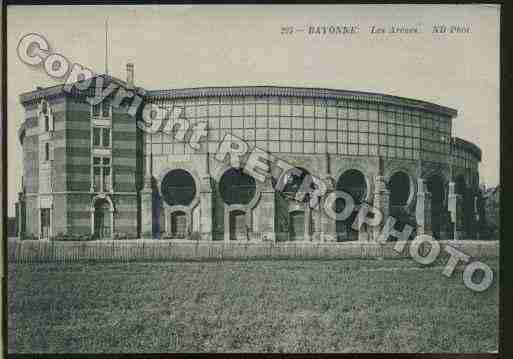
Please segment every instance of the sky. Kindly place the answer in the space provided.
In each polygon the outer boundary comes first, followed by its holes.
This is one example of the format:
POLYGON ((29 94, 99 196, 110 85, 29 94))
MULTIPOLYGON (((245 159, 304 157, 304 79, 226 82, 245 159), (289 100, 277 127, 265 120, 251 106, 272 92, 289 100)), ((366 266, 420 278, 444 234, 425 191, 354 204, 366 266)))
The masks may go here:
POLYGON ((500 99, 499 64, 499 22, 500 8, 496 5, 189 5, 163 6, 11 6, 7 7, 8 216, 14 216, 14 204, 21 187, 22 163, 21 148, 16 133, 24 118, 24 111, 19 101, 19 94, 33 90, 38 86, 50 86, 63 82, 51 78, 39 67, 29 67, 18 58, 16 48, 21 38, 27 33, 39 33, 47 39, 52 50, 99 73, 105 70, 105 19, 109 24, 109 73, 124 80, 127 61, 135 63, 135 84, 149 90, 157 89, 214 86, 267 85, 317 87, 376 92, 428 101, 457 109, 459 115, 453 122, 453 135, 474 142, 483 150, 483 158, 480 167, 481 182, 491 187, 499 184, 499 103, 500 99), (309 26, 354 25, 360 30, 352 35, 308 34, 309 26), (433 34, 433 25, 469 27, 469 33, 433 34), (417 28, 420 33, 389 33, 391 26, 417 28), (306 30, 282 35, 282 26, 306 30), (371 26, 386 29, 386 34, 371 33, 371 26))

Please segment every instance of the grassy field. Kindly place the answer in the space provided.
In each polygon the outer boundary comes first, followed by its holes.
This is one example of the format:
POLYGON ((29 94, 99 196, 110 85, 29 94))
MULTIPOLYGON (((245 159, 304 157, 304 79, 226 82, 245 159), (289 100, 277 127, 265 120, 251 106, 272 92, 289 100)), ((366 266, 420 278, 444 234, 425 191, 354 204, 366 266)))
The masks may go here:
MULTIPOLYGON (((8 352, 195 352, 218 351, 353 352, 377 352, 490 351, 498 349, 498 296, 497 281, 484 293, 475 293, 464 287, 461 271, 456 271, 450 279, 441 275, 443 266, 423 267, 410 260, 394 260, 288 261, 205 262, 106 264, 68 264, 10 265, 8 291, 8 352)), ((484 261, 497 271, 497 260, 484 261)))

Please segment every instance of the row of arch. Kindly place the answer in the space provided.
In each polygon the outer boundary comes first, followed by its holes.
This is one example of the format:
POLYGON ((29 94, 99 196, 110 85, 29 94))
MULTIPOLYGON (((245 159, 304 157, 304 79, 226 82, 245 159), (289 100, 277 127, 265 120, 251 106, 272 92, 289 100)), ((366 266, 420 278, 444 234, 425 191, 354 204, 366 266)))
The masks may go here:
MULTIPOLYGON (((253 202, 257 192, 256 179, 238 169, 229 168, 220 177, 218 190, 223 202, 230 206, 235 206, 233 211, 229 212, 228 225, 231 239, 246 239, 249 231, 244 208, 238 208, 237 204, 243 207, 253 202)), ((190 206, 197 198, 198 190, 193 176, 185 169, 173 169, 164 176, 161 182, 161 195, 163 200, 168 206, 177 208, 190 206)), ((415 225, 414 215, 407 208, 413 200, 415 189, 412 178, 406 173, 400 170, 393 173, 386 184, 390 194, 389 201, 390 214, 399 219, 401 223, 407 223, 415 225)), ((431 225, 434 236, 440 238, 442 232, 447 231, 448 220, 447 201, 447 187, 441 175, 433 175, 427 179, 427 189, 431 194, 431 225)), ((295 198, 297 193, 306 190, 304 201, 308 201, 308 193, 315 189, 315 184, 307 178, 312 175, 304 168, 298 167, 278 179, 273 179, 272 183, 275 188, 281 188, 280 195, 284 198, 289 200, 295 198), (280 187, 278 181, 283 181, 280 187)), ((358 169, 349 169, 342 173, 336 183, 336 190, 341 190, 349 193, 354 199, 356 204, 369 201, 369 185, 365 175, 358 169)), ((174 237, 185 237, 188 226, 188 215, 185 210, 179 209, 169 214, 167 231, 174 237)), ((306 218, 304 212, 299 210, 289 211, 288 224, 289 240, 303 239, 306 218)), ((346 221, 337 221, 336 226, 337 237, 341 240, 357 240, 357 233, 350 228, 355 218, 356 212, 351 215, 346 221)), ((466 222, 471 220, 469 197, 469 192, 466 187, 464 178, 460 175, 456 182, 456 192, 463 196, 466 222)), ((343 207, 344 202, 336 202, 337 207, 343 207)))

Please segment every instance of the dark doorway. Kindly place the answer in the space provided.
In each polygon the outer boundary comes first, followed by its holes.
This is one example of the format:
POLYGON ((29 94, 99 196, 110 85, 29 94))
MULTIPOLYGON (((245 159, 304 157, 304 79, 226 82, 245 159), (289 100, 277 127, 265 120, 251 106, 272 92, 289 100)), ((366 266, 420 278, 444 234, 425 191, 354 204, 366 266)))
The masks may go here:
POLYGON ((289 213, 289 239, 292 241, 300 241, 304 239, 305 229, 305 216, 303 211, 294 211, 289 213))
POLYGON ((100 239, 111 238, 111 216, 110 205, 108 201, 104 199, 100 199, 95 202, 94 221, 94 233, 96 238, 100 239))
MULTIPOLYGON (((338 180, 336 188, 339 191, 347 192, 353 198, 355 205, 360 205, 365 198, 367 191, 367 185, 363 173, 357 170, 352 169, 343 173, 338 180)), ((353 211, 349 217, 345 220, 337 220, 336 223, 337 241, 343 241, 358 240, 358 232, 352 229, 351 227, 357 215, 357 211, 353 211)), ((343 210, 345 204, 343 199, 338 199, 335 203, 337 213, 343 210)))
POLYGON ((438 175, 434 175, 429 178, 427 184, 427 188, 431 195, 431 225, 434 238, 441 239, 441 234, 446 228, 447 222, 447 218, 448 214, 445 205, 445 188, 443 179, 438 175))
POLYGON ((241 210, 235 210, 230 212, 229 220, 230 232, 230 240, 242 240, 247 239, 246 216, 245 212, 241 210))

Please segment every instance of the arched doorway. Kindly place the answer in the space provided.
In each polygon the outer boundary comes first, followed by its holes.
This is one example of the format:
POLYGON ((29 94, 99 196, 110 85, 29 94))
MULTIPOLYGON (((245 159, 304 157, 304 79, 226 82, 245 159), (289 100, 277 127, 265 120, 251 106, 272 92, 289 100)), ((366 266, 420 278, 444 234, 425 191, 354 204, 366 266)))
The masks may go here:
POLYGON ((445 189, 444 182, 443 178, 439 175, 433 175, 428 179, 427 184, 427 188, 431 195, 431 225, 434 239, 441 239, 442 232, 445 232, 448 222, 448 215, 447 210, 445 204, 445 189))
POLYGON ((225 228, 225 239, 227 239, 226 235, 228 235, 230 240, 247 240, 249 235, 250 228, 248 214, 249 209, 248 207, 255 197, 256 193, 256 182, 254 178, 245 173, 241 169, 229 168, 222 176, 219 182, 219 192, 223 201, 226 205, 224 228, 225 228))
POLYGON ((470 236, 472 232, 472 227, 474 208, 474 202, 472 197, 470 188, 467 187, 464 175, 460 175, 456 178, 455 185, 455 192, 461 196, 462 204, 462 211, 463 209, 462 218, 463 222, 462 224, 463 230, 467 236, 470 236))
MULTIPOLYGON (((408 206, 411 194, 411 183, 410 176, 406 173, 402 171, 396 171, 390 178, 387 185, 390 194, 389 201, 389 215, 395 218, 396 221, 394 225, 394 230, 402 231, 406 224, 416 229, 416 222, 415 215, 408 212, 407 207, 408 206)), ((414 230, 410 236, 410 239, 414 239, 416 231, 414 230)), ((396 237, 389 236, 390 241, 396 240, 396 237)))
MULTIPOLYGON (((361 204, 365 199, 367 192, 367 185, 365 177, 361 171, 353 169, 346 171, 342 174, 337 182, 336 190, 347 192, 353 198, 355 205, 361 204)), ((351 226, 355 219, 358 211, 353 211, 351 215, 345 220, 340 220, 336 221, 337 242, 338 241, 358 240, 358 232, 352 229, 351 226)), ((343 210, 345 204, 343 199, 338 199, 335 203, 337 213, 343 210)))
POLYGON ((390 204, 391 208, 403 207, 407 205, 408 200, 410 196, 410 179, 408 175, 402 171, 398 171, 393 174, 390 179, 388 184, 388 188, 390 192, 390 204))
POLYGON ((289 241, 301 241, 304 239, 305 231, 305 216, 303 211, 293 211, 289 213, 289 241))
POLYGON ((230 240, 247 240, 248 230, 246 222, 246 213, 241 210, 235 210, 230 212, 229 218, 230 228, 230 240))
POLYGON ((197 190, 194 178, 188 171, 181 169, 175 169, 168 172, 161 181, 161 188, 162 203, 159 201, 155 203, 155 207, 159 208, 159 213, 158 217, 159 223, 159 230, 166 231, 166 237, 177 238, 185 238, 190 231, 190 221, 188 215, 184 209, 192 204, 197 194, 197 190), (173 206, 179 206, 178 208, 173 206))
POLYGON ((98 239, 102 239, 111 238, 112 234, 112 224, 113 218, 112 209, 110 204, 105 198, 100 198, 95 201, 94 208, 94 236, 98 239))
POLYGON ((408 202, 410 195, 410 178, 405 172, 399 171, 393 174, 390 178, 388 184, 388 189, 390 194, 389 201, 389 205, 390 215, 394 217, 399 220, 407 218, 407 213, 405 208, 408 202))
POLYGON ((181 211, 175 211, 170 214, 170 228, 171 236, 174 238, 185 238, 187 233, 187 217, 185 212, 181 211))

